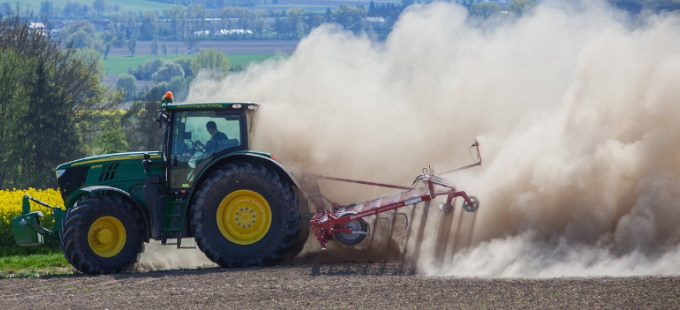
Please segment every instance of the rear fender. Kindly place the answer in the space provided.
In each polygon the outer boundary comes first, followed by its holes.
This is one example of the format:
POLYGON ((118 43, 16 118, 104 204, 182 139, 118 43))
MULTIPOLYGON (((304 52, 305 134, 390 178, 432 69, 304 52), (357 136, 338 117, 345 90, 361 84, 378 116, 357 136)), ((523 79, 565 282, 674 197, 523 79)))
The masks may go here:
MULTIPOLYGON (((194 186, 187 200, 187 201, 191 202, 194 195, 198 190, 202 181, 208 177, 213 172, 227 164, 234 162, 251 162, 260 164, 270 169, 275 171, 290 184, 299 189, 301 188, 296 180, 290 172, 283 166, 269 157, 254 153, 239 152, 235 154, 227 154, 215 160, 203 169, 198 176, 194 186)), ((185 217, 188 221, 191 203, 188 203, 185 212, 185 217)), ((304 197, 298 197, 298 199, 304 200, 304 197)))
MULTIPOLYGON (((254 153, 239 153, 235 154, 228 154, 216 159, 202 170, 197 178, 195 184, 199 184, 213 172, 225 165, 232 162, 243 161, 258 163, 266 167, 274 170, 289 183, 294 185, 295 187, 300 188, 299 184, 290 172, 283 166, 269 157, 254 153)), ((194 186, 189 198, 190 199, 197 190, 199 186, 194 186)))

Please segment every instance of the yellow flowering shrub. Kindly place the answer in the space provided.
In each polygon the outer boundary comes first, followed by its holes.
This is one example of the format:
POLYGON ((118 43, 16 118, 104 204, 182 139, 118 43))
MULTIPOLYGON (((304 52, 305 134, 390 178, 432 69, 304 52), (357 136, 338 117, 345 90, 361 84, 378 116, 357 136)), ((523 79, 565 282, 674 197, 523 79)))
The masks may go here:
MULTIPOLYGON (((22 214, 22 201, 25 194, 26 194, 47 204, 56 207, 60 207, 64 208, 64 202, 58 190, 50 189, 43 190, 30 188, 26 190, 19 190, 15 189, 9 190, 0 190, 0 247, 10 246, 14 246, 14 237, 12 233, 11 219, 22 214)), ((52 213, 51 209, 42 206, 34 202, 31 202, 31 211, 42 211, 44 215, 41 222, 43 226, 52 228, 52 213)))
MULTIPOLYGON (((48 189, 44 190, 30 188, 26 190, 19 190, 15 189, 11 190, 0 190, 0 213, 10 213, 20 215, 22 210, 22 201, 25 194, 27 194, 32 197, 53 206, 59 206, 63 207, 64 203, 62 198, 58 190, 52 189, 48 189)), ((39 207, 36 203, 31 202, 32 210, 40 210, 47 211, 46 208, 39 207)))

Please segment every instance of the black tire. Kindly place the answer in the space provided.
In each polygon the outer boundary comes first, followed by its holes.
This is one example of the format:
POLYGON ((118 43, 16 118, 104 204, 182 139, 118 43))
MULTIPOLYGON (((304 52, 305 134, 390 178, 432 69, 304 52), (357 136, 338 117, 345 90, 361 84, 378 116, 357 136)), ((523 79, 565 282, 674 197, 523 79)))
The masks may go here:
MULTIPOLYGON (((59 237, 59 244, 62 251, 62 252, 66 253, 66 247, 64 237, 64 233, 65 229, 66 221, 69 217, 72 209, 74 208, 68 208, 66 211, 66 215, 62 218, 61 229, 58 233, 59 237)), ((70 264, 73 265, 73 264, 70 260, 68 255, 65 255, 65 257, 70 264)))
MULTIPOLYGON (((292 187, 274 171, 258 164, 243 162, 229 164, 213 173, 200 185, 191 212, 191 227, 197 244, 207 257, 222 267, 270 266, 279 263, 291 250, 299 235, 301 222, 300 209, 296 195, 292 187), (241 225, 239 217, 229 224, 230 218, 221 217, 217 214, 230 214, 242 209, 243 204, 227 204, 233 196, 243 192, 256 193, 264 200, 263 205, 269 208, 271 221, 267 230, 265 225, 268 215, 261 216, 257 221, 253 220, 256 238, 246 240, 233 240, 240 237, 220 230, 220 224, 224 231, 228 225, 233 230, 235 224, 241 225), (218 224, 220 217, 222 222, 218 224)), ((243 226, 243 230, 252 228, 243 226)))
POLYGON ((76 269, 87 274, 102 274, 119 273, 126 270, 133 264, 137 262, 144 248, 143 239, 144 223, 139 213, 131 205, 120 198, 108 196, 94 196, 81 201, 68 210, 63 222, 60 244, 67 260, 76 269), (96 232, 99 239, 103 230, 108 230, 107 234, 113 241, 102 241, 93 237, 96 232), (100 242, 104 243, 93 247, 90 242, 100 242))
POLYGON ((353 246, 358 244, 362 242, 366 238, 366 234, 364 234, 368 232, 368 225, 366 221, 361 218, 352 220, 345 223, 345 226, 352 229, 353 233, 339 232, 334 233, 334 238, 339 242, 345 245, 349 246, 353 246), (363 232, 363 234, 353 232, 363 232))
POLYGON ((295 192, 297 196, 300 207, 301 221, 300 227, 300 231, 297 238, 290 251, 287 255, 286 260, 290 261, 294 258, 303 250, 310 233, 310 220, 311 216, 309 206, 309 202, 305 198, 304 194, 300 190, 296 188, 295 192))

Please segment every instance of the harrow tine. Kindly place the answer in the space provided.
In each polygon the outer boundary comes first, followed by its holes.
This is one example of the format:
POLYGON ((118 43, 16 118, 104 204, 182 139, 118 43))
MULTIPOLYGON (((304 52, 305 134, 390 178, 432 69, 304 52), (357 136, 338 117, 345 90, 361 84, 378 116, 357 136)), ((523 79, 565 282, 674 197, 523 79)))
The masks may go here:
POLYGON ((408 215, 406 213, 400 212, 401 213, 396 213, 396 215, 394 216, 400 215, 404 216, 405 220, 405 225, 404 229, 406 230, 408 227, 409 226, 408 221, 408 215))
MULTIPOLYGON (((411 232, 413 228, 413 225, 408 226, 408 217, 406 217, 406 225, 405 229, 407 229, 407 233, 405 239, 404 248, 401 254, 401 258, 399 270, 400 273, 403 273, 406 262, 406 258, 408 251, 408 247, 411 236, 411 232)), ((417 207, 417 204, 412 206, 411 214, 411 218, 413 221, 417 207)))
POLYGON ((435 235, 434 258, 435 262, 440 268, 446 255, 449 244, 448 243, 450 235, 452 225, 454 217, 454 213, 448 214, 444 213, 440 213, 440 214, 435 235))
POLYGON ((413 254, 413 256, 410 261, 409 272, 411 274, 415 274, 417 268, 417 264, 420 254, 420 252, 424 236, 424 233, 430 207, 431 201, 429 200, 424 203, 423 213, 421 215, 421 221, 418 227, 418 232, 416 236, 415 244, 415 248, 413 254))
POLYGON ((369 226, 370 238, 368 246, 368 252, 367 257, 371 257, 373 246, 373 242, 377 231, 378 219, 379 219, 377 215, 373 218, 372 225, 369 225, 369 226))
POLYGON ((387 233, 391 235, 390 232, 391 234, 391 224, 388 218, 386 217, 378 217, 377 220, 385 220, 387 224, 387 233))
MULTIPOLYGON (((383 273, 386 269, 387 264, 389 256, 391 246, 393 238, 394 230, 389 230, 390 225, 388 221, 388 235, 386 241, 387 243, 386 248, 383 255, 382 264, 382 271, 383 273)), ((392 213, 392 217, 391 226, 394 226, 396 221, 397 216, 396 212, 390 212, 392 213)))
POLYGON ((453 262, 454 255, 459 251, 471 245, 472 238, 476 221, 477 213, 479 212, 473 212, 471 216, 471 220, 467 219, 471 215, 464 215, 470 212, 465 212, 461 209, 459 217, 458 226, 455 233, 455 237, 452 251, 450 252, 449 262, 453 262), (467 229, 463 229, 463 225, 467 225, 467 229), (465 240, 462 239, 466 236, 465 240), (460 234, 462 230, 463 234, 460 234), (462 219, 465 217, 466 219, 462 219))
POLYGON ((476 219, 478 212, 474 212, 473 215, 471 222, 471 226, 469 230, 468 237, 465 247, 469 247, 472 243, 472 239, 474 232, 475 225, 476 223, 476 219))
POLYGON ((451 249, 448 262, 449 261, 450 263, 453 259, 453 257, 458 251, 461 247, 460 240, 461 236, 460 232, 463 224, 463 218, 465 217, 465 213, 468 213, 463 210, 463 208, 460 208, 459 214, 458 221, 454 235, 454 240, 452 244, 451 245, 451 249))

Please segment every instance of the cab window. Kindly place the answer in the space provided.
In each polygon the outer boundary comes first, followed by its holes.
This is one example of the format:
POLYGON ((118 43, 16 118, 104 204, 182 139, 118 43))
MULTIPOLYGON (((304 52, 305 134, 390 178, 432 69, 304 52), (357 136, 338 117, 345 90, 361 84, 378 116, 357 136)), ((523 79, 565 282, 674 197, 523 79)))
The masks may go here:
POLYGON ((188 188, 192 186, 196 175, 209 163, 211 158, 217 153, 238 149, 241 145, 241 115, 220 115, 215 111, 186 111, 175 113, 173 117, 172 148, 171 153, 172 158, 170 188, 188 188))

